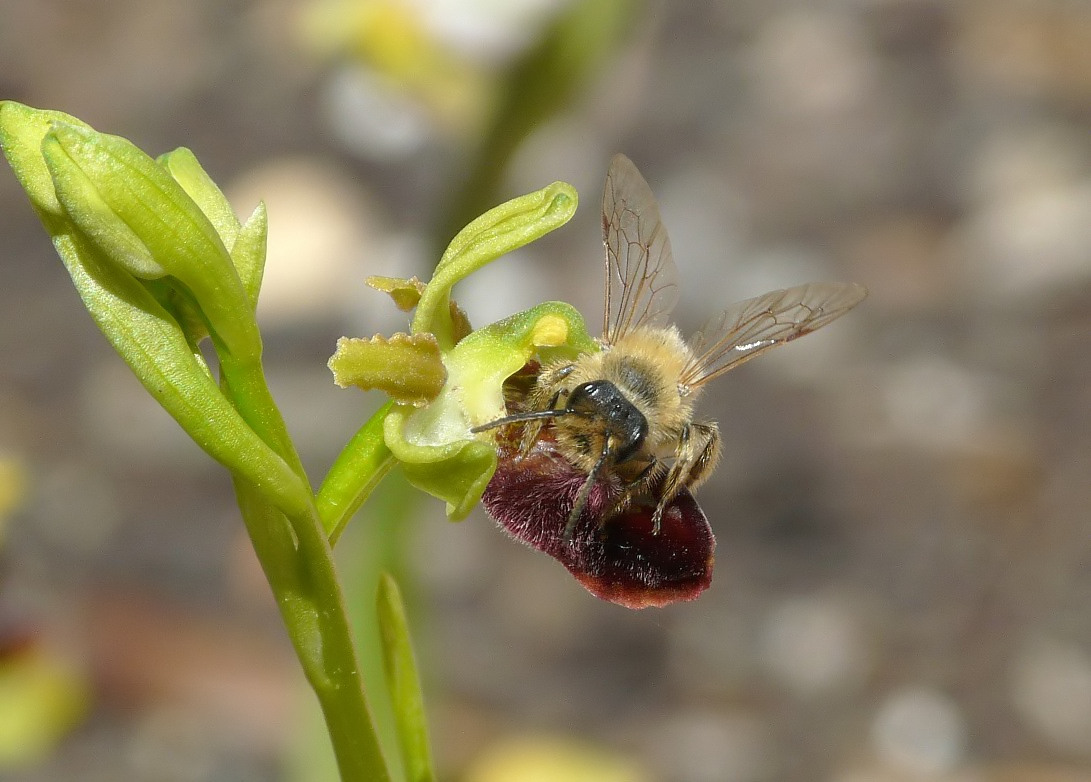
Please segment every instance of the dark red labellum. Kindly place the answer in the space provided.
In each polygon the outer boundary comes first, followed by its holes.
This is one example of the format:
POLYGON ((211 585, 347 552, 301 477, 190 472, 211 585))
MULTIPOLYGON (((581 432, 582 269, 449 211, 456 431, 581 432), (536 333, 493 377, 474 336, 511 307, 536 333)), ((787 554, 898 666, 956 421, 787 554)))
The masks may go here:
POLYGON ((693 600, 711 584, 715 541, 709 522, 690 492, 683 489, 666 507, 658 534, 652 534, 653 499, 640 499, 618 515, 603 518, 623 491, 619 482, 606 476, 596 482, 570 541, 565 539, 564 532, 570 512, 586 476, 565 460, 548 437, 539 440, 526 456, 519 455, 516 446, 504 436, 500 437, 498 467, 482 498, 486 510, 512 537, 559 560, 589 592, 603 599, 633 609, 693 600))

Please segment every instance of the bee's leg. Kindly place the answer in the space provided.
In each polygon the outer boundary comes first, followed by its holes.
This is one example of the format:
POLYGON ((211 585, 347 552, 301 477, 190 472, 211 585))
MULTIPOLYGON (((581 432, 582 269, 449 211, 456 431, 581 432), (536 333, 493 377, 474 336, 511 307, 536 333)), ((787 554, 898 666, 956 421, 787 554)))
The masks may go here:
POLYGON ((695 423, 684 426, 680 434, 676 458, 665 478, 658 503, 653 515, 653 534, 658 534, 663 513, 668 503, 685 487, 695 488, 707 479, 719 458, 721 452, 719 431, 716 423, 695 423))
MULTIPOLYGON (((569 389, 562 385, 562 381, 575 369, 575 364, 563 364, 555 368, 542 370, 537 378, 535 386, 530 395, 531 408, 535 410, 555 410, 560 400, 569 394, 569 389), (546 396, 551 388, 557 389, 547 398, 546 396)), ((520 453, 525 456, 532 449, 545 422, 545 419, 528 421, 525 425, 520 445, 520 453)))
POLYGON ((581 486, 567 520, 564 532, 564 539, 566 543, 572 541, 576 525, 585 508, 596 479, 607 463, 613 451, 610 444, 610 438, 606 438, 601 455, 589 473, 581 486))
POLYGON ((715 423, 696 423, 691 426, 703 444, 689 470, 685 483, 686 488, 694 489, 701 485, 711 474, 721 456, 721 439, 718 427, 715 423))
MULTIPOLYGON (((524 456, 528 454, 536 441, 546 419, 530 420, 524 425, 523 434, 520 445, 520 453, 524 456)), ((568 390, 562 388, 553 393, 548 402, 542 409, 545 410, 555 410, 562 395, 568 395, 568 390)))
POLYGON ((632 500, 632 492, 639 487, 648 485, 659 470, 664 464, 653 456, 647 466, 633 478, 624 484, 622 493, 603 517, 604 522, 621 513, 629 506, 632 500))

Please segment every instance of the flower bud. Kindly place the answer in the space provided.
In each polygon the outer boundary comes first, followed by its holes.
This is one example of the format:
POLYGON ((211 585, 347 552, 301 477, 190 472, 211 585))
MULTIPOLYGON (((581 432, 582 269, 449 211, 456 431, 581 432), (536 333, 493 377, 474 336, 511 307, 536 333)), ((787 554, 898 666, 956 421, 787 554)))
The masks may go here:
POLYGON ((50 129, 42 143, 42 153, 67 216, 103 253, 105 258, 139 279, 155 279, 168 275, 182 282, 203 314, 220 345, 241 360, 253 360, 260 356, 260 341, 247 294, 223 241, 211 221, 166 169, 123 138, 95 132, 91 128, 58 122, 50 129))

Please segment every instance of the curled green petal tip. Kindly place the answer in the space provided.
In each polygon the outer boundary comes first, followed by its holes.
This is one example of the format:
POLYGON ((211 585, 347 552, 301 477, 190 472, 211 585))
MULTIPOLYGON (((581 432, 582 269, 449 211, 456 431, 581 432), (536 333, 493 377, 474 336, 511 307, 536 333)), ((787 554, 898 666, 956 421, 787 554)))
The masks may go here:
POLYGON ((537 239, 565 224, 575 212, 579 197, 572 186, 563 182, 555 182, 541 190, 513 199, 490 210, 460 231, 451 242, 440 261, 432 278, 421 295, 412 326, 412 332, 427 332, 435 334, 442 349, 447 350, 456 343, 449 305, 451 289, 457 282, 496 259, 537 239))
POLYGON ((426 287, 416 276, 407 279, 382 276, 369 276, 365 281, 366 285, 374 290, 388 294, 400 311, 409 312, 416 307, 426 287))

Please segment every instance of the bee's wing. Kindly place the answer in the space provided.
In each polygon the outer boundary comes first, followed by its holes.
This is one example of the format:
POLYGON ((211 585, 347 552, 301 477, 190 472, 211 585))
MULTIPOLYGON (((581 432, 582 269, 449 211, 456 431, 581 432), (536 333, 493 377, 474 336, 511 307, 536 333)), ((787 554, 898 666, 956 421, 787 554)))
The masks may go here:
POLYGON ((813 283, 775 291, 734 304, 712 319, 690 341, 694 357, 685 366, 680 382, 683 386, 696 387, 773 348, 819 329, 847 312, 867 295, 866 287, 853 283, 813 283))
POLYGON ((619 153, 613 159, 607 175, 603 199, 602 227, 606 254, 604 267, 605 277, 605 293, 603 339, 608 344, 613 344, 623 335, 639 325, 656 326, 664 325, 678 298, 677 273, 666 231, 661 222, 658 207, 649 187, 632 162, 619 153))

